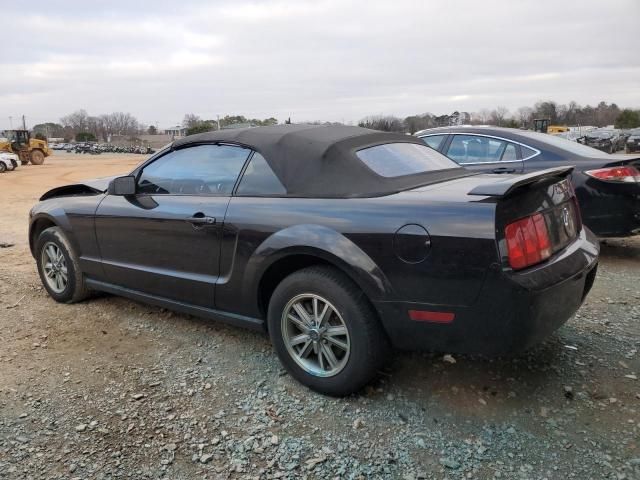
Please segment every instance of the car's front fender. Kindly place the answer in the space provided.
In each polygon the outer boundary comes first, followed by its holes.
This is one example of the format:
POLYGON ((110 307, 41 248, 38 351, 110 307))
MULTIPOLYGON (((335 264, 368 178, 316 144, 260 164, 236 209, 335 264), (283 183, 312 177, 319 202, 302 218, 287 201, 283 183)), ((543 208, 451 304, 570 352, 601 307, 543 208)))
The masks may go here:
POLYGON ((34 250, 38 235, 45 229, 55 225, 62 228, 67 236, 76 247, 75 240, 73 237, 71 224, 65 212, 60 206, 56 208, 48 209, 43 211, 38 209, 30 213, 29 228, 29 242, 31 253, 34 254, 34 250))

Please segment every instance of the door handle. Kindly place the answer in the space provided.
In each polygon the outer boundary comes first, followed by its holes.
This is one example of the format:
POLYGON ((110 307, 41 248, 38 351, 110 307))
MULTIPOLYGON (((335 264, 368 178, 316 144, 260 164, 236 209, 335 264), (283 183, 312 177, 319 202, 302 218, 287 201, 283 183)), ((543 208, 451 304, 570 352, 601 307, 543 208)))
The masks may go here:
POLYGON ((491 171, 498 174, 503 173, 515 173, 516 169, 514 168, 503 167, 499 167, 494 169, 491 171))
POLYGON ((198 212, 191 217, 186 219, 187 222, 192 224, 195 228, 200 228, 208 226, 212 226, 216 224, 216 218, 208 216, 205 216, 202 212, 198 212))

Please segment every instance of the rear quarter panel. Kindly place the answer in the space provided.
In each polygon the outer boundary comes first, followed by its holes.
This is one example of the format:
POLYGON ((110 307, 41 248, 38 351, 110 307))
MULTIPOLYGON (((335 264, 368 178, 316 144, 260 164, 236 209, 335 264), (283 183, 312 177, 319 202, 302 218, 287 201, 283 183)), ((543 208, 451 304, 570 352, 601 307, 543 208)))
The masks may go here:
POLYGON ((247 315, 257 315, 256 277, 286 250, 325 254, 327 260, 347 268, 372 300, 395 300, 441 304, 472 304, 482 287, 488 267, 497 261, 494 226, 495 206, 492 202, 484 203, 477 197, 460 202, 459 191, 455 202, 453 191, 426 188, 384 197, 364 199, 309 199, 234 197, 230 202, 225 221, 221 272, 229 272, 216 290, 216 306, 223 310, 238 310, 247 315), (394 251, 393 241, 395 232, 403 226, 416 223, 428 230, 431 240, 430 250, 425 260, 417 264, 408 264, 398 258, 394 251), (366 278, 372 274, 373 280, 366 278))

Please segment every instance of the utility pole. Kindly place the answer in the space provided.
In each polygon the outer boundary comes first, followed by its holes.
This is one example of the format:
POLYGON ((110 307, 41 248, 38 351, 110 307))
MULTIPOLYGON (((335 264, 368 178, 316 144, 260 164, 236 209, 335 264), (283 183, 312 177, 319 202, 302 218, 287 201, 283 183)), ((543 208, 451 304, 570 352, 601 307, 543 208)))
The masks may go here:
POLYGON ((217 118, 217 127, 219 131, 221 129, 220 124, 220 116, 218 113, 217 118))
POLYGON ((26 130, 26 124, 25 117, 23 114, 22 116, 23 130, 26 130))
POLYGON ((9 116, 10 125, 10 129, 13 130, 12 120, 12 116, 9 116))

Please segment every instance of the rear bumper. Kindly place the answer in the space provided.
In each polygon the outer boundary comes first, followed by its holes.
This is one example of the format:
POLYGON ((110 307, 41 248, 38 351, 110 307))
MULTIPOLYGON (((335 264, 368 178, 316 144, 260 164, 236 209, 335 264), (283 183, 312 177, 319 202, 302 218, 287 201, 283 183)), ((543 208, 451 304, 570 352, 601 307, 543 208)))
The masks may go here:
POLYGON ((610 144, 592 144, 586 143, 586 145, 593 148, 601 151, 608 152, 613 148, 613 145, 609 143, 610 144))
POLYGON ((521 351, 543 340, 567 321, 578 309, 591 288, 596 275, 599 247, 596 237, 587 229, 583 229, 578 239, 566 249, 544 264, 518 273, 508 273, 497 269, 490 272, 476 303, 467 307, 401 302, 377 302, 375 305, 393 345, 398 349, 439 351, 454 353, 478 353, 494 355, 521 351), (420 310, 453 313, 455 318, 449 323, 437 323, 409 320, 408 310, 420 310))

